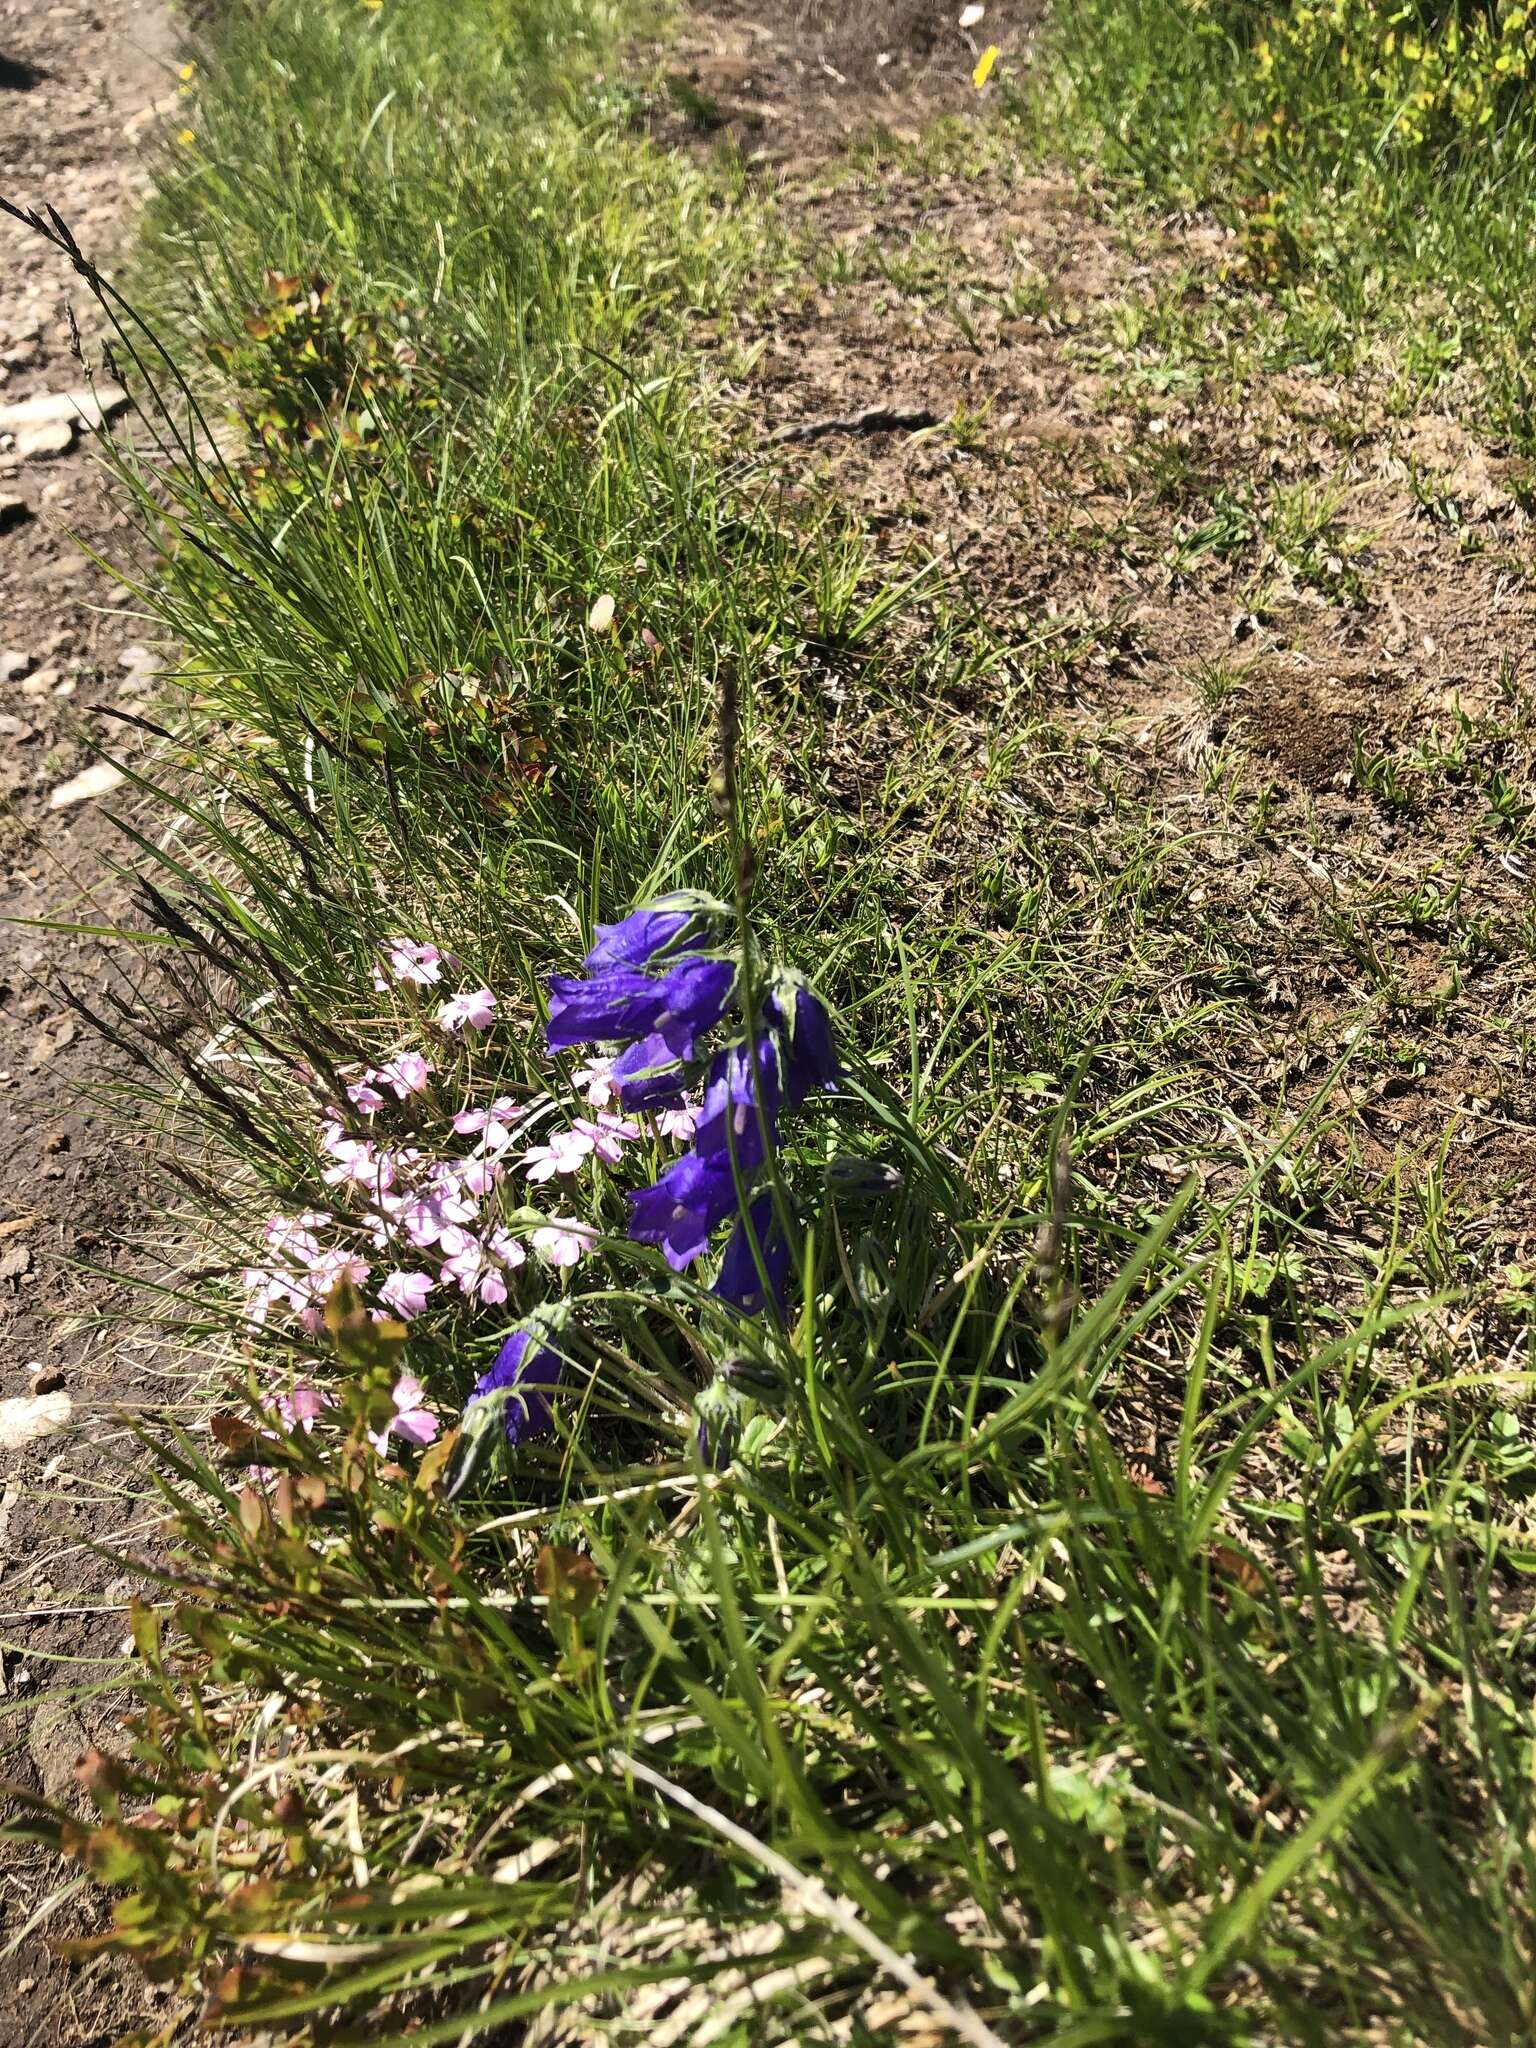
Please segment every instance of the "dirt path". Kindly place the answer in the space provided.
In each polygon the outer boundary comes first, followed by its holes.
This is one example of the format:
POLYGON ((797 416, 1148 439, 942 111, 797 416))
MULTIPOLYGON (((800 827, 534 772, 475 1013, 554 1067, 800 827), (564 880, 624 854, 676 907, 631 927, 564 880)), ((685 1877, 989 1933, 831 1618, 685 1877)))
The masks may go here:
MULTIPOLYGON (((60 804, 59 793, 93 761, 89 742, 108 728, 88 707, 140 703, 150 678, 142 624, 69 537, 121 557, 124 537, 102 487, 86 433, 37 404, 85 384, 71 341, 70 307, 84 330, 86 357, 99 365, 95 310, 64 263, 8 221, 0 220, 0 919, 105 920, 128 907, 105 868, 121 843, 97 797, 60 804)), ((71 1312, 105 1307, 108 1290, 71 1270, 73 1262, 112 1264, 139 1197, 138 1140, 86 1099, 113 1078, 107 1055, 58 992, 61 979, 93 1001, 115 970, 90 944, 0 923, 0 1398, 55 1387, 86 1412, 133 1389, 132 1353, 107 1329, 71 1312)), ((146 1504, 133 1498, 132 1440, 112 1426, 40 1441, 0 1459, 0 1771, 67 1796, 74 1757, 111 1714, 111 1699, 77 1692, 101 1673, 91 1659, 116 1651, 133 1547, 146 1531, 146 1504), (85 1550, 94 1541, 121 1552, 115 1564, 85 1550)), ((142 185, 137 147, 176 90, 168 13, 154 0, 0 0, 0 191, 17 203, 55 206, 91 254, 109 256, 126 228, 142 185)), ((0 2044, 79 2043, 114 2040, 133 2017, 139 1990, 102 1969, 63 1966, 35 1936, 0 1964, 0 2044)), ((57 1875, 12 1850, 0 1852, 0 1948, 17 1935, 57 1875)), ((62 1932, 90 1926, 95 1906, 62 1932)))

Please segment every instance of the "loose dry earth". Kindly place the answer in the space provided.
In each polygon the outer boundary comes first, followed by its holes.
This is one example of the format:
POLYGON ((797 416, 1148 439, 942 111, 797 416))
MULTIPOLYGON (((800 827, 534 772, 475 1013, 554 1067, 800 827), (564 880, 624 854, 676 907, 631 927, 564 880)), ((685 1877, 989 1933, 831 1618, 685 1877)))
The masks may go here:
MULTIPOLYGON (((105 390, 95 307, 67 265, 9 220, 0 220, 0 918, 0 1264, 0 1400, 51 1389, 91 1423, 0 1456, 0 1720, 3 1774, 70 1798, 74 1757, 111 1723, 110 1659, 123 1635, 122 1604, 137 1585, 132 1562, 154 1519, 135 1474, 133 1438, 110 1408, 155 1397, 151 1360, 98 1317, 111 1306, 110 1286, 79 1266, 111 1267, 140 1208, 140 1138, 92 1104, 92 1092, 112 1081, 110 1058, 62 993, 66 984, 96 1006, 119 969, 97 946, 13 922, 43 918, 90 924, 132 920, 125 891, 107 870, 123 842, 107 814, 126 792, 65 798, 113 727, 92 706, 141 706, 154 670, 144 622, 79 546, 122 560, 129 535, 108 501, 87 431, 47 401, 84 388, 89 364, 105 390), (84 332, 84 365, 76 351, 71 312, 84 332)), ((0 192, 18 204, 56 207, 91 256, 108 258, 123 239, 142 185, 137 151, 176 88, 166 11, 147 0, 0 0, 0 192)), ((0 2044, 115 2040, 138 2011, 139 1987, 100 1967, 73 1970, 34 1935, 0 1963, 0 2044)), ((0 1947, 15 1940, 60 1874, 13 1848, 0 1853, 0 1947)), ((55 1932, 79 1932, 98 1917, 93 1905, 67 1913, 55 1932)))
MULTIPOLYGON (((943 9, 893 4, 852 11, 752 4, 700 18, 678 66, 720 133, 775 190, 804 247, 805 272, 729 334, 763 351, 737 398, 753 439, 890 405, 941 423, 919 432, 825 431, 777 456, 791 478, 812 474, 856 509, 887 560, 934 552, 1012 652, 1005 690, 942 706, 957 772, 980 779, 1000 749, 1030 730, 1003 795, 1083 843, 1083 873, 1052 878, 1068 900, 1157 844, 1156 923, 1185 946, 1192 987, 1166 989, 1167 1009, 1231 983, 1242 994, 1219 1093, 1261 1123, 1325 1072, 1366 1017, 1384 1022, 1392 1059, 1347 1072, 1337 1102, 1350 1113, 1335 1142, 1371 1173, 1448 1143, 1447 1180, 1506 1261, 1532 1246, 1533 1014, 1528 862, 1517 829, 1532 791, 1530 659, 1536 616, 1527 465, 1476 441, 1442 400, 1425 410, 1389 362, 1343 381, 1277 358, 1278 315, 1245 244, 1212 221, 1129 219, 1081 182, 1020 172, 1005 140, 976 132, 970 70, 981 42, 1001 44, 1005 69, 1028 64, 1034 9, 993 4, 969 38, 943 9)), ((962 896, 986 850, 986 801, 978 799, 970 841, 917 864, 913 886, 962 896)))

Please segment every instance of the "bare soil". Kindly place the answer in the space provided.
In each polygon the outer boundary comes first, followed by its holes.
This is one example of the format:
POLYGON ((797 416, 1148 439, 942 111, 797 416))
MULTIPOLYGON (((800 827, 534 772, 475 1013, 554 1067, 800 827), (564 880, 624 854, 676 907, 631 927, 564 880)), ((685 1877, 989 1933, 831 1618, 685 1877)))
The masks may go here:
MULTIPOLYGON (((887 562, 937 554, 990 627, 1018 649, 1009 694, 944 705, 957 775, 979 778, 1012 717, 1050 720, 1073 758, 1019 766, 1007 795, 1049 819, 1081 813, 1101 866, 1115 866, 1114 819, 1147 809, 1191 848, 1158 915, 1188 930, 1193 963, 1211 926, 1242 942, 1232 970, 1255 978, 1240 1043, 1226 1047, 1211 1099, 1262 1126, 1307 1090, 1371 1017, 1392 1057, 1361 1060, 1340 1085, 1341 1131, 1324 1146, 1370 1176, 1402 1170, 1411 1190, 1439 1174, 1493 1272, 1536 1251, 1536 1083, 1527 1036, 1536 1008, 1526 851, 1488 816, 1499 776, 1527 804, 1536 785, 1529 696, 1536 610, 1528 464, 1468 431, 1472 390, 1419 401, 1384 364, 1339 377, 1241 355, 1276 303, 1241 236, 1210 218, 1134 216, 1083 178, 1023 170, 1022 136, 970 77, 983 45, 1001 46, 993 83, 1028 71, 1041 10, 1029 0, 992 0, 968 33, 956 5, 745 0, 699 13, 674 54, 671 132, 700 148, 732 148, 773 190, 804 251, 804 274, 729 323, 729 340, 761 350, 736 396, 745 432, 794 481, 815 478, 850 505, 887 562), (793 423, 853 419, 875 405, 934 416, 940 429, 784 436, 793 423), (1165 334, 1234 336, 1233 368, 1197 371, 1165 334), (1237 503, 1249 508, 1250 531, 1199 541, 1237 503), (1401 788, 1370 780, 1383 755, 1401 772, 1401 788)), ((985 854, 986 808, 978 804, 976 845, 914 855, 913 888, 944 893, 985 854)), ((828 757, 857 805, 860 770, 828 757)))
MULTIPOLYGON (((71 1428, 0 1458, 0 1774, 70 1803, 75 1757, 114 1721, 111 1675, 139 1559, 154 1524, 127 1427, 109 1416, 115 1402, 143 1397, 142 1358, 100 1319, 114 1304, 109 1272, 142 1211, 140 1136, 96 1101, 116 1079, 111 1057, 66 1001, 66 984, 95 1008, 119 971, 111 953, 82 938, 30 928, 26 920, 132 924, 125 888, 108 871, 123 843, 110 815, 126 792, 50 808, 50 797, 95 760, 94 742, 119 735, 92 706, 140 706, 155 668, 145 623, 82 548, 122 561, 130 540, 105 490, 89 434, 64 426, 46 447, 0 432, 0 1204, 0 1399, 62 1388, 89 1429, 71 1428)), ((167 10, 154 0, 0 0, 0 192, 19 205, 56 207, 90 255, 108 260, 120 244, 142 186, 139 152, 177 93, 167 10)), ((86 362, 102 377, 99 317, 69 266, 13 222, 0 218, 0 408, 83 387, 86 362)), ((36 1933, 0 1962, 0 2045, 114 2041, 143 2011, 139 1984, 105 1967, 65 1964, 36 1933)), ((0 1949, 15 1939, 63 1873, 14 1845, 0 1849, 0 1949)), ((82 1900, 51 1923, 50 1935, 88 1933, 106 1909, 82 1900)))

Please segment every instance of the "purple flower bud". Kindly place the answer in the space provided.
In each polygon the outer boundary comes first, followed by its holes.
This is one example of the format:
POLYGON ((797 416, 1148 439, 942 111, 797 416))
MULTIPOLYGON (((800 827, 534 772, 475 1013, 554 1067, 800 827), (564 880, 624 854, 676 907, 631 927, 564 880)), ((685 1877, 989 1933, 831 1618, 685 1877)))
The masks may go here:
POLYGON ((466 1405, 466 1411, 482 1398, 506 1388, 514 1391, 503 1410, 506 1440, 513 1447, 548 1430, 552 1423, 549 1391, 559 1384, 564 1364, 559 1354, 539 1339, 539 1333, 524 1327, 511 1333, 492 1366, 478 1381, 466 1405))
POLYGON ((811 1091, 834 1086, 840 1071, 827 1010, 798 975, 786 972, 777 976, 764 1004, 764 1018, 780 1037, 784 1099, 790 1107, 798 1105, 811 1091))

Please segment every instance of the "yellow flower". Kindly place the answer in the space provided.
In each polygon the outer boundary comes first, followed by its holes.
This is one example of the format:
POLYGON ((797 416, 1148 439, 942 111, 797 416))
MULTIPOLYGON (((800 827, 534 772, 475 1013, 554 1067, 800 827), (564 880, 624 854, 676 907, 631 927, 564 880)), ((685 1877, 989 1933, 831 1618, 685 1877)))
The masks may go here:
POLYGON ((191 128, 185 128, 176 135, 176 142, 183 147, 189 147, 193 145, 196 139, 195 131, 191 128))
POLYGON ((196 61, 189 61, 180 67, 178 75, 183 83, 190 82, 195 75, 197 68, 196 61))
POLYGON ((982 54, 973 72, 973 83, 977 90, 984 89, 999 55, 999 48, 995 45, 989 45, 982 54))

